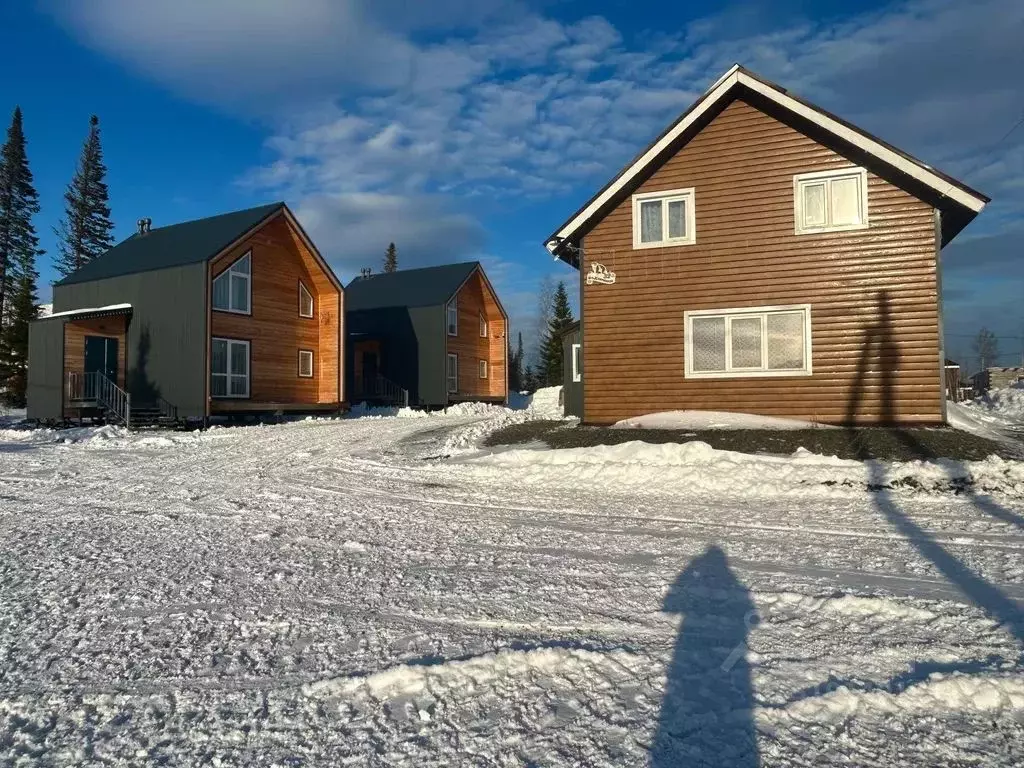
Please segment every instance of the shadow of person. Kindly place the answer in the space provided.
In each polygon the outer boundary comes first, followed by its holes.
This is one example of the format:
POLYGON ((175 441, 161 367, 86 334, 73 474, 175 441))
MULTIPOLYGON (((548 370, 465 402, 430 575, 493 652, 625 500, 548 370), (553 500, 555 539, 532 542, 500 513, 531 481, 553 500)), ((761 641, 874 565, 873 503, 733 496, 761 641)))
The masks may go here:
POLYGON ((753 716, 753 695, 750 668, 746 658, 748 632, 758 621, 748 589, 731 573, 724 551, 711 545, 679 575, 664 602, 663 611, 682 614, 682 620, 667 678, 659 722, 651 750, 651 768, 675 768, 679 766, 729 766, 733 768, 750 768, 759 764, 753 716))

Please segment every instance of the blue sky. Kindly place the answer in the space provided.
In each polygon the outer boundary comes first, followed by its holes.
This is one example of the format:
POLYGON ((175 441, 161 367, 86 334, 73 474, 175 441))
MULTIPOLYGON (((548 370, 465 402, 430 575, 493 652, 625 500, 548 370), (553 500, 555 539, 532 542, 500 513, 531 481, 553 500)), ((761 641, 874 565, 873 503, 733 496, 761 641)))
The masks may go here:
MULTIPOLYGON (((968 357, 969 336, 986 323, 1002 337, 1003 365, 1019 360, 1024 342, 1024 127, 1004 136, 1024 114, 1024 5, 1017 0, 918 0, 895 4, 789 0, 768 4, 667 3, 618 0, 523 2, 503 0, 174 0, 90 0, 0 4, 0 26, 18 33, 0 52, 4 72, 18 72, 0 81, 0 111, 21 104, 43 210, 37 222, 46 249, 54 251, 52 230, 92 112, 100 116, 118 238, 130 235, 137 217, 150 216, 156 226, 278 199, 287 200, 345 281, 366 265, 378 266, 388 241, 395 240, 403 267, 482 258, 517 325, 526 329, 535 313, 537 283, 547 275, 572 281, 576 273, 549 260, 539 243, 736 60, 987 193, 995 200, 943 255, 947 345, 952 356, 968 357)), ((45 284, 53 278, 47 255, 41 264, 45 284)))

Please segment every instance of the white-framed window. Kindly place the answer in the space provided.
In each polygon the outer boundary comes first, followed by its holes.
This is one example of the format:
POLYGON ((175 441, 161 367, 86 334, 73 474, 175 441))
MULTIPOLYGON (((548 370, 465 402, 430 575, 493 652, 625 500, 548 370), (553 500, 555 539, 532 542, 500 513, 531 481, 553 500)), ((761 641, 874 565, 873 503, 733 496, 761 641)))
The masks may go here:
POLYGON ((312 350, 299 349, 298 354, 298 376, 302 378, 312 378, 314 374, 314 354, 312 350))
POLYGON ((446 318, 447 334, 450 336, 458 336, 458 313, 457 298, 453 298, 446 308, 446 318))
POLYGON ((212 308, 216 310, 242 314, 251 314, 251 250, 244 254, 213 280, 212 308))
POLYGON ((582 379, 581 352, 581 344, 575 342, 571 347, 571 360, 572 382, 580 382, 582 379))
POLYGON ((685 336, 685 377, 690 378, 719 378, 811 375, 811 310, 808 304, 684 312, 685 336))
POLYGON ((447 393, 456 393, 458 390, 458 355, 453 353, 447 353, 446 374, 447 393))
POLYGON ((488 362, 485 360, 479 360, 479 379, 488 379, 488 362))
POLYGON ((488 323, 487 319, 485 315, 481 313, 479 317, 479 333, 480 337, 485 338, 488 336, 488 323))
POLYGON ((250 342, 242 340, 223 338, 213 338, 211 348, 211 379, 210 388, 211 396, 217 398, 248 398, 250 393, 250 342))
POLYGON ((864 168, 851 167, 840 169, 794 175, 795 234, 805 234, 862 229, 868 227, 867 176, 864 168))
POLYGON ((300 280, 298 284, 299 312, 299 316, 305 318, 313 318, 314 314, 314 300, 311 293, 300 280))
POLYGON ((633 245, 635 249, 691 244, 695 242, 695 193, 693 188, 638 194, 632 196, 633 214, 633 245))

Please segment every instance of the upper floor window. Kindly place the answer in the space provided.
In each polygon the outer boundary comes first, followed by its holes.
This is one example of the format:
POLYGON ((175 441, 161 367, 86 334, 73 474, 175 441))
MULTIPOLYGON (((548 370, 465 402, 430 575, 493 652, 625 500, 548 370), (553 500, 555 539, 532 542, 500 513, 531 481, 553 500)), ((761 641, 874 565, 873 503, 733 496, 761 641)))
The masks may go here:
POLYGON ((314 300, 312 295, 303 283, 300 281, 298 285, 299 291, 299 316, 305 318, 312 318, 314 315, 314 300))
POLYGON ((450 336, 458 336, 458 314, 457 299, 453 299, 446 307, 446 316, 447 334, 450 336))
POLYGON ((794 176, 795 212, 795 233, 800 234, 861 229, 868 227, 867 190, 866 170, 862 168, 844 168, 835 170, 802 174, 794 176))
POLYGON ((251 250, 230 265, 227 269, 214 279, 213 285, 212 308, 217 310, 245 314, 251 314, 251 250))
POLYGON ((479 319, 479 333, 480 337, 485 338, 488 336, 488 322, 486 317, 482 314, 480 314, 479 319))
POLYGON ((666 191, 633 195, 633 248, 646 248, 690 244, 695 243, 694 188, 666 191))

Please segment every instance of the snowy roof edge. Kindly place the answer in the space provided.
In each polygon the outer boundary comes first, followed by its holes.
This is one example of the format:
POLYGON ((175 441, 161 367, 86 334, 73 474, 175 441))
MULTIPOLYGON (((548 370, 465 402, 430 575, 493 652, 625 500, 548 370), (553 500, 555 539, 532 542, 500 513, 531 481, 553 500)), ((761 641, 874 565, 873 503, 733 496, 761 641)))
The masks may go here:
POLYGON ((36 319, 46 319, 77 316, 82 315, 104 313, 115 313, 124 312, 132 309, 131 303, 123 303, 98 307, 77 309, 57 313, 53 313, 36 319))

